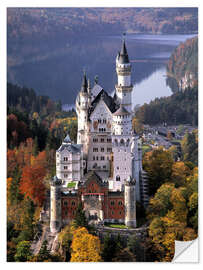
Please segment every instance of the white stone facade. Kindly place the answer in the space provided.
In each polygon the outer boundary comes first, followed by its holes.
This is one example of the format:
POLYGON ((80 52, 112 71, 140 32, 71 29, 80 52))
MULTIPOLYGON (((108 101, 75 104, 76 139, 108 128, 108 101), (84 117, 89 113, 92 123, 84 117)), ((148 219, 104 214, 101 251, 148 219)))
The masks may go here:
POLYGON ((76 110, 78 118, 78 124, 77 145, 69 142, 71 146, 78 148, 78 151, 73 151, 64 146, 65 141, 56 153, 56 167, 57 177, 62 180, 64 188, 70 182, 76 182, 82 180, 84 172, 95 171, 101 175, 105 175, 105 179, 108 178, 109 185, 109 189, 113 191, 122 191, 124 188, 124 182, 130 177, 136 180, 136 189, 137 199, 140 199, 139 181, 142 168, 142 154, 139 150, 137 138, 132 131, 132 125, 131 94, 132 90, 131 75, 131 65, 128 59, 126 47, 124 42, 122 49, 116 59, 116 70, 118 77, 118 81, 115 87, 115 94, 113 98, 107 94, 97 82, 91 90, 89 80, 88 83, 84 73, 83 83, 76 99, 76 110), (80 145, 83 147, 76 147, 80 145))
POLYGON ((71 142, 63 142, 61 146, 56 152, 56 177, 62 180, 62 185, 63 187, 67 187, 68 183, 72 182, 76 182, 76 183, 82 179, 83 175, 83 157, 82 146, 80 145, 76 145, 71 142))

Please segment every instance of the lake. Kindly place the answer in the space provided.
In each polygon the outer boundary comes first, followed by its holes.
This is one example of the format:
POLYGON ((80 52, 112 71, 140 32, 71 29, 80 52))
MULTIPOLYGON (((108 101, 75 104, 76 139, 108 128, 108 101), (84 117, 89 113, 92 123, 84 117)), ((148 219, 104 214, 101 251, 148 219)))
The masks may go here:
MULTIPOLYGON (((67 104, 66 108, 71 106, 75 103, 75 99, 78 92, 80 90, 83 72, 85 70, 93 86, 95 74, 97 75, 99 83, 107 92, 112 93, 117 79, 115 68, 115 60, 117 53, 121 47, 121 36, 97 36, 89 36, 83 39, 78 38, 73 40, 64 37, 63 41, 48 44, 44 42, 40 44, 21 44, 21 47, 15 48, 15 52, 19 50, 18 58, 12 53, 8 53, 8 81, 14 83, 34 89, 38 94, 50 96, 53 100, 61 100, 62 104, 67 104)), ((134 86, 132 97, 133 106, 140 104, 148 103, 157 97, 170 96, 172 93, 171 89, 166 85, 166 63, 176 46, 195 35, 157 35, 127 34, 126 41, 129 57, 132 63, 132 81, 134 86)))

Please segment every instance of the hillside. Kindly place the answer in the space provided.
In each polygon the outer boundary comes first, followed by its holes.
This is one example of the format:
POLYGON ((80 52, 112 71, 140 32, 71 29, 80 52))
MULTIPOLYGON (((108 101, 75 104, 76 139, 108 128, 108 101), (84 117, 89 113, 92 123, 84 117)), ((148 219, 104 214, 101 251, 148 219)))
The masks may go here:
POLYGON ((128 32, 145 33, 193 33, 198 31, 197 8, 9 8, 7 20, 8 26, 8 39, 21 41, 28 40, 33 40, 33 41, 46 39, 53 40, 56 38, 75 37, 92 33, 109 34, 120 34, 124 31, 128 32))
POLYGON ((145 104, 139 108, 139 109, 136 113, 136 117, 141 123, 148 124, 152 125, 161 124, 165 122, 170 125, 177 124, 190 124, 194 126, 198 125, 198 91, 197 87, 192 89, 187 89, 183 92, 179 92, 175 93, 169 97, 157 98, 153 101, 152 100, 149 104, 145 104))
POLYGON ((198 85, 198 37, 197 37, 190 39, 185 42, 180 44, 175 50, 172 54, 168 62, 167 67, 167 71, 168 75, 167 82, 174 92, 180 90, 184 90, 189 87, 193 88, 194 87, 198 85))

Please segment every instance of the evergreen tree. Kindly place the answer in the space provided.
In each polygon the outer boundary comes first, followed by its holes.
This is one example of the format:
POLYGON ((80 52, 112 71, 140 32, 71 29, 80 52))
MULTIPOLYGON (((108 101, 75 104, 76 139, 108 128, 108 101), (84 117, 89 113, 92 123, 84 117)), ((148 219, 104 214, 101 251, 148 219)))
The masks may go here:
POLYGON ((39 151, 38 143, 38 139, 36 135, 34 139, 34 143, 33 147, 32 152, 35 157, 38 155, 39 151))
POLYGON ((88 229, 89 228, 87 219, 85 215, 85 211, 83 210, 82 203, 79 203, 78 208, 77 206, 76 214, 74 220, 74 225, 76 228, 79 227, 84 227, 88 229))
POLYGON ((101 255, 104 262, 112 262, 112 260, 118 250, 117 247, 116 241, 112 238, 110 237, 109 233, 107 233, 104 238, 103 248, 102 249, 102 253, 101 255))
POLYGON ((49 260, 51 256, 50 257, 50 252, 48 251, 47 246, 48 242, 45 240, 42 245, 40 250, 37 256, 37 261, 41 262, 49 260))
POLYGON ((19 170, 17 164, 14 170, 11 183, 8 190, 8 194, 7 195, 9 200, 11 204, 16 204, 20 202, 23 198, 23 196, 20 192, 19 188, 21 177, 21 171, 19 170))
POLYGON ((31 245, 29 241, 22 241, 18 243, 15 256, 14 257, 16 262, 25 262, 30 260, 31 256, 30 245, 31 245))

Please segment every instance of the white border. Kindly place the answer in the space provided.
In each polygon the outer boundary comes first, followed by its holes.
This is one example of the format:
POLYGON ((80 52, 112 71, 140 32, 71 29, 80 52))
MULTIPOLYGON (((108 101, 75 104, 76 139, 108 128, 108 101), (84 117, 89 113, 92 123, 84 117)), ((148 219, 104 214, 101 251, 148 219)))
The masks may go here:
MULTIPOLYGON (((150 0, 127 0, 123 1, 117 0, 113 0, 109 1, 105 0, 88 0, 84 1, 78 0, 34 0, 1 0, 0 4, 0 79, 1 84, 0 109, 0 117, 1 129, 0 142, 1 148, 0 152, 1 156, 0 169, 1 174, 0 185, 0 199, 1 197, 0 216, 1 231, 0 238, 0 262, 3 262, 3 267, 22 268, 27 267, 31 268, 46 267, 56 268, 56 263, 50 263, 46 264, 40 263, 28 263, 30 264, 22 263, 6 263, 6 185, 6 109, 6 33, 6 8, 9 7, 199 7, 199 35, 200 39, 199 44, 199 48, 201 48, 201 30, 200 19, 202 14, 201 9, 201 1, 193 0, 176 0, 164 1, 158 0, 154 1, 150 0)), ((183 266, 186 269, 199 269, 201 264, 177 264, 177 265, 169 263, 145 263, 113 263, 115 264, 106 263, 96 264, 92 263, 80 264, 72 263, 67 265, 67 263, 60 263, 58 267, 67 269, 68 268, 76 267, 84 268, 88 267, 88 269, 98 267, 100 268, 105 267, 126 267, 130 268, 143 267, 157 268, 162 267, 166 268, 171 267, 179 268, 183 266)), ((200 88, 201 74, 202 70, 200 68, 201 50, 199 50, 199 98, 202 105, 202 93, 203 89, 200 88)), ((201 130, 200 117, 202 110, 201 106, 199 104, 199 123, 200 133, 201 135, 201 130)), ((201 148, 202 137, 199 144, 201 148)), ((202 175, 201 170, 199 175, 202 175)), ((199 166, 200 170, 201 166, 199 166)))

